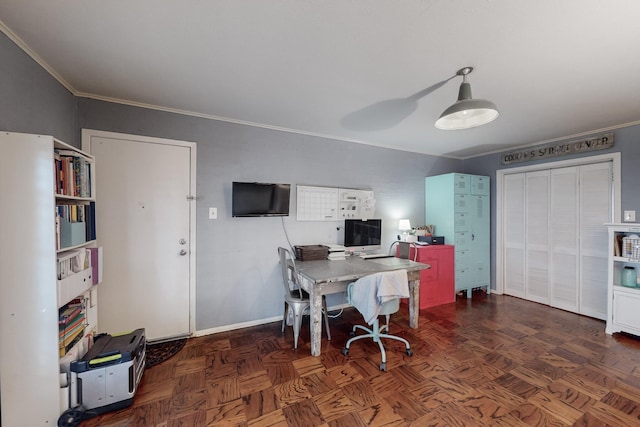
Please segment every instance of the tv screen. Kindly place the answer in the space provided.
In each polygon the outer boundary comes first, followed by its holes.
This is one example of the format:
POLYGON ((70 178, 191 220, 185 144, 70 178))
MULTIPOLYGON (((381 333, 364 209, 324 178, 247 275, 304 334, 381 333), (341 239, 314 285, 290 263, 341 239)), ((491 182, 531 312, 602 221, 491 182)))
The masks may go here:
POLYGON ((381 219, 370 219, 366 220, 356 219, 345 219, 344 236, 344 246, 353 249, 363 251, 375 249, 380 249, 381 245, 382 228, 381 219))
POLYGON ((289 215, 290 196, 290 184, 259 183, 255 182, 251 183, 247 182, 232 182, 232 217, 239 217, 280 216, 285 216, 289 215))

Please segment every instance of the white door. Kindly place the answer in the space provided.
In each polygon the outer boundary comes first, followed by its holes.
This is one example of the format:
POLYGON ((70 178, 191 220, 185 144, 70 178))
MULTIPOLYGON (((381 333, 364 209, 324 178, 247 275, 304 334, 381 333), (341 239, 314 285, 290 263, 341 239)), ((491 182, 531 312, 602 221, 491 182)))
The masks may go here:
POLYGON ((581 202, 579 222, 580 226, 580 269, 581 273, 580 300, 580 313, 586 315, 604 320, 607 313, 607 289, 608 245, 604 243, 608 240, 607 228, 602 225, 612 221, 612 166, 611 162, 580 166, 580 198, 581 202))
POLYGON ((578 237, 579 215, 578 167, 568 167, 551 170, 551 271, 550 277, 551 285, 550 306, 576 312, 580 309, 578 300, 579 290, 579 241, 578 237))
POLYGON ((524 174, 513 174, 509 175, 505 175, 503 183, 504 189, 503 230, 504 242, 503 247, 504 261, 502 264, 504 267, 504 293, 514 296, 523 298, 525 294, 524 282, 525 284, 524 266, 525 256, 524 252, 525 242, 524 200, 525 188, 524 174))
POLYGON ((607 231, 603 224, 614 221, 614 195, 619 198, 619 182, 613 180, 613 170, 620 167, 615 157, 611 160, 568 167, 554 167, 546 166, 545 170, 522 172, 516 171, 499 176, 501 190, 497 204, 502 207, 498 223, 500 228, 499 264, 503 293, 602 319, 606 318, 607 284, 607 237, 607 231))
POLYGON ((525 282, 525 297, 529 300, 545 304, 549 304, 549 191, 549 171, 528 172, 525 177, 525 260, 526 271, 525 282))
POLYGON ((191 196, 195 187, 195 143, 94 131, 83 131, 83 145, 96 159, 96 218, 98 242, 104 248, 103 271, 103 283, 99 285, 98 324, 100 331, 111 333, 123 332, 145 327, 147 340, 159 340, 188 335, 192 331, 193 283, 195 223, 191 196))

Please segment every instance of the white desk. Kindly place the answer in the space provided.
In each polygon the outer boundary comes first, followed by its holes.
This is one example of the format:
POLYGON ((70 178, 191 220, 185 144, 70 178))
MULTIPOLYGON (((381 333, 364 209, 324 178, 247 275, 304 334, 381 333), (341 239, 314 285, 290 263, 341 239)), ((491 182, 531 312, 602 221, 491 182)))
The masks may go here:
POLYGON ((310 315, 311 345, 311 354, 318 357, 321 353, 322 317, 322 295, 345 292, 348 284, 362 277, 379 272, 390 271, 401 269, 407 270, 410 296, 409 300, 410 328, 418 328, 419 304, 420 270, 430 268, 430 265, 393 257, 386 258, 363 259, 355 255, 342 260, 298 261, 294 262, 301 279, 301 287, 309 293, 311 302, 310 315))

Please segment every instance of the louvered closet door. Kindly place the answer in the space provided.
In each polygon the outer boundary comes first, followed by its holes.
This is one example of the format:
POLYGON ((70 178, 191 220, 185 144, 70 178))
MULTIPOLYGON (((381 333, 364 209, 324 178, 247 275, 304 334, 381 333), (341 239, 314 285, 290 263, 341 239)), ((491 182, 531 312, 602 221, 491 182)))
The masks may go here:
POLYGON ((504 293, 601 319, 606 318, 607 286, 607 232, 603 224, 612 221, 613 194, 612 161, 539 171, 517 173, 503 176, 503 255, 504 293))
POLYGON ((525 174, 526 183, 525 204, 525 298, 540 303, 549 304, 549 263, 550 259, 549 244, 549 180, 550 174, 548 170, 544 171, 530 172, 525 174))
POLYGON ((580 227, 579 231, 580 269, 580 313, 586 315, 605 320, 607 311, 607 255, 608 245, 604 243, 607 239, 607 230, 601 225, 612 221, 612 162, 580 166, 580 227))
POLYGON ((568 167, 552 170, 550 191, 551 201, 551 257, 550 288, 551 292, 550 305, 559 308, 578 313, 579 305, 578 232, 579 225, 578 220, 579 195, 578 188, 578 167, 568 167))
POLYGON ((524 225, 524 196, 525 192, 524 188, 525 184, 524 174, 504 175, 503 187, 504 213, 503 211, 504 225, 504 246, 503 250, 504 256, 503 268, 504 282, 504 293, 508 295, 524 298, 524 240, 525 236, 524 225))

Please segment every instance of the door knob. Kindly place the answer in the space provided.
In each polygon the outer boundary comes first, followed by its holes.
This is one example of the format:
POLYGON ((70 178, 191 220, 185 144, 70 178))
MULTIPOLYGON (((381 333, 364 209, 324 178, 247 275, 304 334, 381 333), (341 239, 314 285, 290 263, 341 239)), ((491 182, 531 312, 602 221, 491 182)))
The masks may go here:
POLYGON ((183 249, 181 251, 180 249, 179 255, 183 256, 187 254, 187 251, 183 249))

